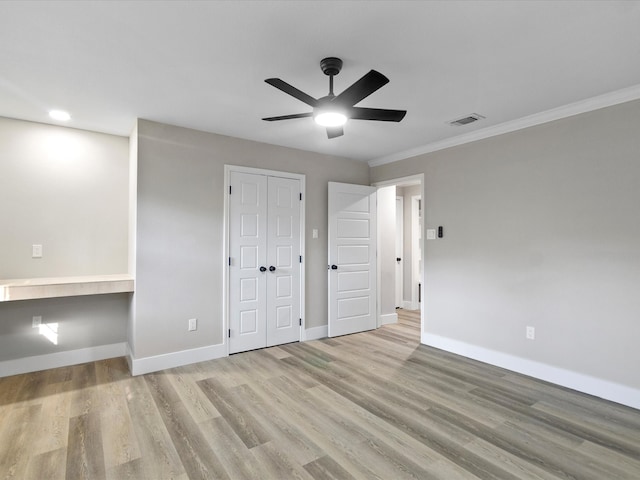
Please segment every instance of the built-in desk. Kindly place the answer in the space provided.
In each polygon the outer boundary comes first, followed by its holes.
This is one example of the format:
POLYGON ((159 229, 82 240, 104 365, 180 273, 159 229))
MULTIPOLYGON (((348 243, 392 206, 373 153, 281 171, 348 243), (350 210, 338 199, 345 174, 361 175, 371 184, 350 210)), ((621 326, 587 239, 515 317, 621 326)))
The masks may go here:
POLYGON ((113 275, 100 275, 44 278, 0 280, 0 302, 63 297, 134 292, 134 280, 132 276, 127 274, 115 274, 113 275))

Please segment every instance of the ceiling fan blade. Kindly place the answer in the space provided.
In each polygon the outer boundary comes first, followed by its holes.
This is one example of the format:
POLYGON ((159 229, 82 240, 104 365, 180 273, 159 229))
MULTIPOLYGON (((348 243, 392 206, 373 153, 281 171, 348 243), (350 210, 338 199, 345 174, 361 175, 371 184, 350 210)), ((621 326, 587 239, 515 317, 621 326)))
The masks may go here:
POLYGON ((286 93, 303 102, 312 107, 316 106, 318 102, 316 99, 278 78, 270 78, 265 80, 265 82, 286 93))
POLYGON ((331 103, 339 103, 344 106, 350 107, 356 104, 389 82, 389 79, 382 74, 374 70, 371 70, 361 78, 337 96, 331 103))
POLYGON ((311 112, 307 113, 304 113, 279 116, 262 118, 262 120, 269 121, 273 121, 284 120, 302 118, 310 117, 314 114, 311 112))
POLYGON ((328 127, 326 128, 327 132, 327 135, 329 139, 335 138, 343 135, 344 134, 343 127, 339 126, 340 127, 328 127))
POLYGON ((368 108, 354 107, 350 110, 349 119, 366 120, 396 122, 400 122, 406 115, 406 110, 396 110, 386 109, 368 108))

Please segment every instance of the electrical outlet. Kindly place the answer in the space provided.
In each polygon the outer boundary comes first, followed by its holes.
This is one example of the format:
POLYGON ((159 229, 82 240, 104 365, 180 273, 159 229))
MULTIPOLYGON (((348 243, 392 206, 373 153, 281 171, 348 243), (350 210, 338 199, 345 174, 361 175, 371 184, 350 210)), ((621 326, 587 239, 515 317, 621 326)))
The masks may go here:
POLYGON ((530 340, 535 340, 535 327, 531 326, 527 326, 526 329, 526 338, 530 340))
POLYGON ((43 254, 43 249, 42 245, 34 244, 32 246, 32 258, 42 258, 43 254))
POLYGON ((42 317, 40 316, 33 316, 32 319, 32 328, 39 328, 42 322, 42 317))
POLYGON ((188 331, 193 331, 197 330, 197 318, 192 318, 188 320, 188 331))

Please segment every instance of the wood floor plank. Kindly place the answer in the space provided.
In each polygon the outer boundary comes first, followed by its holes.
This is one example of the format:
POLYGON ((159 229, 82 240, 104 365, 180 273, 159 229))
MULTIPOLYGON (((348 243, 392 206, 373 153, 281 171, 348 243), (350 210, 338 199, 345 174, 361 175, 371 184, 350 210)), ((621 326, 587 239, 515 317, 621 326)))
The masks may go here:
POLYGON ((184 369, 173 369, 169 379, 181 401, 195 422, 201 423, 221 415, 204 394, 190 374, 184 369))
POLYGON ((129 412, 125 391, 122 387, 125 380, 129 377, 127 364, 121 358, 96 362, 96 372, 97 390, 101 403, 100 414, 105 465, 108 476, 113 467, 130 462, 142 456, 129 412))
POLYGON ((0 478, 7 479, 21 479, 25 477, 30 457, 30 449, 35 438, 39 419, 41 414, 41 404, 34 404, 26 400, 24 403, 19 403, 7 413, 0 432, 0 444, 2 448, 2 455, 0 455, 0 478))
POLYGON ((255 419, 251 409, 238 399, 234 397, 233 393, 226 388, 219 382, 215 379, 212 378, 198 382, 205 394, 216 408, 227 421, 248 448, 252 448, 270 440, 270 438, 262 427, 255 419))
POLYGON ((263 478, 276 479, 309 480, 313 480, 313 477, 299 464, 286 454, 287 453, 279 446, 270 441, 259 445, 252 449, 253 454, 261 466, 263 478))
MULTIPOLYGON (((351 417, 366 429, 368 438, 380 438, 392 448, 399 452, 411 452, 411 457, 430 470, 433 464, 440 463, 447 461, 445 457, 408 434, 402 429, 356 405, 330 389, 320 385, 311 391, 315 401, 324 406, 324 408, 337 410, 346 414, 351 417)), ((461 435, 457 432, 448 429, 446 434, 460 443, 465 444, 473 440, 470 436, 461 435)))
POLYGON ((357 478, 376 478, 376 474, 361 458, 352 446, 362 441, 363 437, 348 429, 335 418, 335 414, 313 408, 313 402, 308 392, 286 376, 282 376, 263 383, 262 387, 269 395, 273 402, 282 406, 289 414, 290 421, 294 422, 304 433, 306 438, 320 448, 335 460, 352 475, 357 478))
POLYGON ((206 479, 213 478, 225 480, 230 478, 216 454, 210 447, 203 434, 182 403, 168 378, 168 374, 161 373, 146 376, 146 380, 159 412, 183 465, 186 472, 190 479, 206 479))
POLYGON ((178 454, 146 383, 145 377, 132 377, 127 383, 127 404, 140 450, 143 454, 141 458, 141 467, 146 473, 148 479, 162 479, 177 478, 186 473, 178 454))
POLYGON ((314 443, 306 437, 304 431, 288 420, 289 412, 278 408, 274 408, 273 403, 269 397, 261 396, 258 392, 258 384, 254 387, 247 385, 243 385, 233 388, 234 395, 241 396, 253 405, 257 409, 261 411, 270 411, 270 416, 260 415, 261 425, 264 429, 272 444, 280 445, 282 449, 286 451, 288 456, 295 460, 297 464, 303 465, 312 461, 324 455, 324 451, 314 443))
POLYGON ((210 446, 217 454, 226 471, 232 479, 254 479, 258 480, 264 478, 262 467, 251 451, 237 435, 227 422, 224 417, 221 416, 202 423, 201 428, 210 446))
POLYGON ((42 406, 40 418, 38 422, 36 439, 33 446, 32 455, 36 455, 47 452, 67 447, 71 402, 71 394, 67 390, 65 383, 61 382, 52 384, 48 395, 42 398, 42 406))
POLYGON ((26 474, 23 480, 64 480, 66 475, 66 464, 67 450, 65 446, 56 450, 52 450, 39 454, 31 456, 29 462, 26 474))
POLYGON ((72 367, 71 393, 71 401, 70 416, 76 417, 94 412, 99 412, 104 399, 100 397, 97 387, 96 372, 96 363, 85 363, 87 364, 77 365, 72 367))
POLYGON ((322 457, 304 465, 305 470, 312 476, 314 480, 355 480, 355 478, 338 463, 334 459, 327 455, 322 457))
POLYGON ((66 478, 77 480, 98 480, 106 478, 102 440, 101 425, 99 412, 91 412, 71 418, 69 424, 69 435, 67 451, 66 470, 66 478))

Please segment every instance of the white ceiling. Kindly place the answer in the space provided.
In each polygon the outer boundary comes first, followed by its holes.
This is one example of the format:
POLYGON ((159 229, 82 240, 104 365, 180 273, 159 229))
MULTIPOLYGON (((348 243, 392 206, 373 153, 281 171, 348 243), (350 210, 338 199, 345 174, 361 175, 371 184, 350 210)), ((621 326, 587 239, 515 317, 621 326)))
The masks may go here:
POLYGON ((253 140, 367 161, 398 157, 435 143, 607 93, 640 85, 640 2, 636 1, 374 1, 235 1, 215 2, 193 1, 0 2, 0 116, 50 123, 47 112, 54 107, 71 111, 71 127, 128 136, 137 117, 253 140), (350 120, 342 137, 328 140, 324 130, 309 118, 276 122, 262 122, 261 117, 310 111, 306 105, 263 82, 268 77, 278 77, 317 98, 328 94, 328 78, 320 71, 319 62, 325 56, 338 56, 345 62, 342 72, 334 79, 337 94, 373 68, 388 76, 390 83, 361 102, 360 106, 409 110, 401 124, 350 120), (476 112, 487 119, 465 127, 449 127, 448 121, 476 112))

